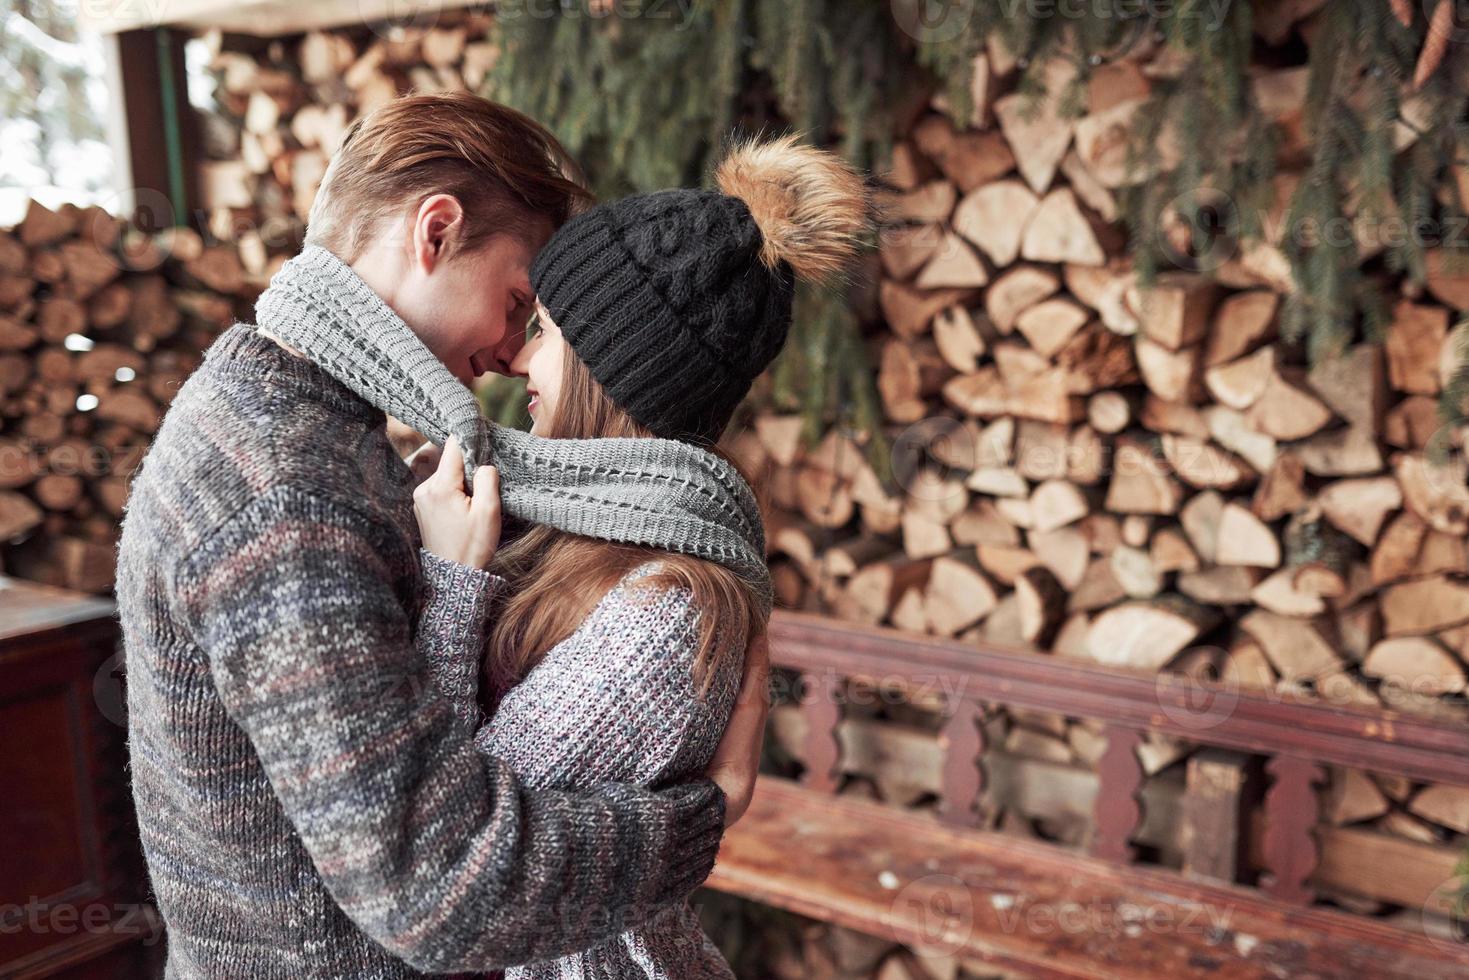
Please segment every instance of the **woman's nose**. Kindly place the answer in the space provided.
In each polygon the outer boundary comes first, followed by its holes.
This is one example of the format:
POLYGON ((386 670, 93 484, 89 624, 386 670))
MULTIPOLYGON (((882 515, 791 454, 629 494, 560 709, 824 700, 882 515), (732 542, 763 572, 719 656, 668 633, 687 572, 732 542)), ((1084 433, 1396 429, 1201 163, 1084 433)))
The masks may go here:
POLYGON ((528 362, 538 340, 533 339, 523 344, 509 364, 509 373, 511 376, 528 377, 528 362))

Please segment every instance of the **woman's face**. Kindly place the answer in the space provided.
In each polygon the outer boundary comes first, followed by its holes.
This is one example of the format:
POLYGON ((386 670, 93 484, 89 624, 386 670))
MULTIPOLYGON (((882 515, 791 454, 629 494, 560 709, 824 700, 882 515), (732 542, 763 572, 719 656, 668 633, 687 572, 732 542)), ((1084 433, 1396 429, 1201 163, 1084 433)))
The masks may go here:
POLYGON ((560 330, 538 299, 534 305, 535 315, 527 332, 526 343, 511 363, 511 374, 527 378, 527 389, 530 396, 529 411, 533 419, 532 434, 548 435, 555 415, 563 372, 564 359, 568 354, 568 346, 560 330))

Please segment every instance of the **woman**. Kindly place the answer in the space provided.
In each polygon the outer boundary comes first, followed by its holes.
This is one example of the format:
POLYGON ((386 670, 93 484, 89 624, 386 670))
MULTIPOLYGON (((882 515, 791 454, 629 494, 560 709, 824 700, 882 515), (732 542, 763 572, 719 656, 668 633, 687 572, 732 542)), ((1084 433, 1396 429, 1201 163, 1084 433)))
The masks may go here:
MULTIPOLYGON (((613 781, 650 785, 686 779, 706 766, 733 707, 745 647, 768 610, 749 579, 727 564, 690 554, 598 540, 537 524, 500 549, 498 516, 446 504, 462 472, 462 455, 452 445, 416 498, 430 592, 419 639, 462 719, 474 722, 477 667, 455 652, 463 645, 437 639, 438 623, 463 620, 443 615, 474 592, 491 596, 489 639, 482 671, 494 716, 475 736, 481 748, 510 764, 529 786, 566 788, 613 781), (466 567, 490 567, 476 579, 466 567)), ((861 180, 835 157, 786 139, 738 148, 720 165, 717 191, 669 190, 599 206, 571 221, 553 237, 531 270, 537 301, 536 331, 511 367, 528 378, 533 435, 556 439, 653 438, 712 448, 754 380, 779 352, 789 329, 794 279, 825 279, 851 260, 867 207, 861 180)), ((598 948, 508 971, 511 978, 730 977, 730 971, 685 903, 598 948)))

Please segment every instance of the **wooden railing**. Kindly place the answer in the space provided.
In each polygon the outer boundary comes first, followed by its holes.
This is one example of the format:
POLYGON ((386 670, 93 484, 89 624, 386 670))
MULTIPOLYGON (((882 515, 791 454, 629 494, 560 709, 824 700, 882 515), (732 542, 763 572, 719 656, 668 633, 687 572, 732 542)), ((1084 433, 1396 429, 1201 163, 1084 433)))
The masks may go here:
POLYGON ((860 678, 942 693, 945 711, 940 813, 947 823, 967 827, 979 822, 978 803, 985 787, 983 717, 991 704, 1024 708, 1101 721, 1109 743, 1100 760, 1090 850, 1094 856, 1128 865, 1136 859, 1131 841, 1142 816, 1138 795, 1145 775, 1134 751, 1145 731, 1159 732, 1234 753, 1240 763, 1237 777, 1192 809, 1202 828, 1186 846, 1185 867, 1228 883, 1243 881, 1248 869, 1238 844, 1247 838, 1248 801, 1263 797, 1263 889, 1276 898, 1305 906, 1316 898, 1310 879, 1319 859, 1314 833, 1320 818, 1314 786, 1324 778, 1323 763, 1437 783, 1469 785, 1469 727, 1378 709, 1336 705, 1294 696, 1229 688, 1174 675, 1143 674, 1027 650, 968 644, 783 611, 773 615, 770 631, 772 663, 801 674, 807 734, 800 755, 806 788, 828 793, 836 790, 842 693, 849 678, 860 678), (1249 763, 1263 756, 1263 771, 1249 763))

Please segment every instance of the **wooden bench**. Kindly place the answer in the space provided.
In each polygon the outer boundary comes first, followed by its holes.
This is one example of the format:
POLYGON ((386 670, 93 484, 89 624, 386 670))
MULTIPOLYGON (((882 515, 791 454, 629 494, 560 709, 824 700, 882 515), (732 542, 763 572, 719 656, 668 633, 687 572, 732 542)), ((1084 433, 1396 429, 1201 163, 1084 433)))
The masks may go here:
POLYGON ((985 648, 781 611, 771 621, 772 662, 802 675, 806 726, 801 784, 771 777, 762 781, 748 815, 727 834, 709 887, 899 942, 985 961, 1032 977, 1223 977, 1279 976, 1444 978, 1469 976, 1469 947, 1370 919, 1312 906, 1318 854, 1316 784, 1322 762, 1443 783, 1469 784, 1469 730, 1442 722, 1206 685, 1180 677, 1144 675, 1025 651, 985 648), (1108 732, 1088 853, 974 829, 984 781, 982 716, 992 703, 1102 720, 1108 732), (853 677, 947 692, 940 822, 924 814, 835 795, 844 684, 853 677), (1137 864, 1132 839, 1142 817, 1138 793, 1144 777, 1133 750, 1146 729, 1264 759, 1269 786, 1245 786, 1185 809, 1199 831, 1185 862, 1192 874, 1137 864), (1248 798, 1263 795, 1262 887, 1247 887, 1248 798))

